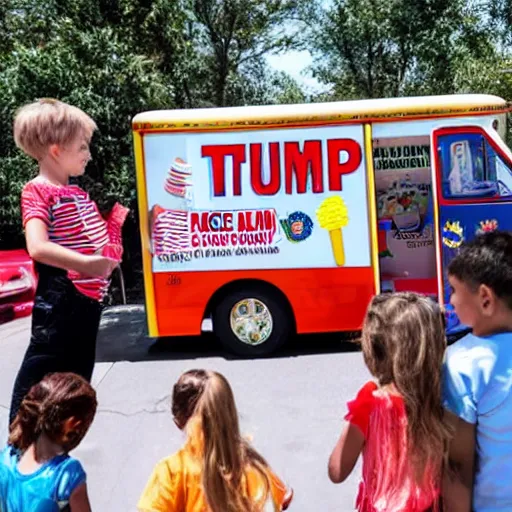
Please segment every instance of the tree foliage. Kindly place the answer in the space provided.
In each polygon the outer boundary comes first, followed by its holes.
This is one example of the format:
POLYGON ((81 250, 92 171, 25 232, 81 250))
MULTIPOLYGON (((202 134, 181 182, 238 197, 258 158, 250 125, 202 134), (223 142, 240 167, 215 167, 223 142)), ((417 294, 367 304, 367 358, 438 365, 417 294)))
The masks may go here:
POLYGON ((327 10, 320 10, 311 43, 318 60, 314 68, 319 80, 332 86, 333 96, 339 98, 365 98, 392 97, 415 94, 428 94, 434 91, 441 91, 447 94, 456 92, 455 75, 458 67, 466 58, 483 59, 494 53, 494 47, 487 33, 487 27, 481 22, 482 8, 462 0, 341 0, 335 0, 327 10))

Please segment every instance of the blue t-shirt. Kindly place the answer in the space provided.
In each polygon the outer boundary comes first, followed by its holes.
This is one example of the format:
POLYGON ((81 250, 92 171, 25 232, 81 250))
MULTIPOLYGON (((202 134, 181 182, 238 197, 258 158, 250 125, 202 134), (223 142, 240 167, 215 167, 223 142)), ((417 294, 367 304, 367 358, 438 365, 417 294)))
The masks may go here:
POLYGON ((11 447, 7 447, 0 454, 0 512, 57 512, 63 510, 69 503, 70 496, 77 487, 85 481, 86 475, 79 461, 66 455, 59 455, 44 464, 34 472, 27 475, 20 473, 17 466, 19 459, 19 452, 11 447))
POLYGON ((448 348, 444 366, 443 398, 445 407, 468 423, 476 424, 477 440, 477 465, 474 488, 473 507, 475 512, 485 512, 512 511, 512 333, 501 333, 482 338, 469 334, 448 348))

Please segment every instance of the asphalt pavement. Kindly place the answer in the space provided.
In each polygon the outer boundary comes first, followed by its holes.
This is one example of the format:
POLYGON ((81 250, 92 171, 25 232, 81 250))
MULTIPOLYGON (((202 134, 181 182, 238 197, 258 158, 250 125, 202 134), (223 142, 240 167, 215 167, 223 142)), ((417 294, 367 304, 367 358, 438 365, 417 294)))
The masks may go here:
MULTIPOLYGON (((178 449, 183 442, 183 434, 175 427, 170 414, 170 393, 172 385, 183 371, 194 368, 209 368, 223 373, 232 384, 240 415, 242 431, 253 438, 253 443, 275 470, 296 491, 290 512, 353 511, 360 473, 359 464, 346 482, 340 485, 331 484, 327 476, 327 460, 342 427, 346 403, 369 378, 360 353, 352 344, 341 342, 339 336, 301 336, 295 338, 274 357, 256 360, 239 360, 227 354, 210 335, 193 338, 168 339, 156 341, 147 338, 144 313, 142 306, 124 306, 106 310, 102 318, 93 382, 98 392, 99 410, 89 433, 73 455, 81 460, 87 472, 90 498, 94 512, 135 512, 138 498, 155 463, 178 449)), ((13 382, 28 342, 30 319, 22 319, 0 326, 0 445, 6 440, 8 410, 13 382)))

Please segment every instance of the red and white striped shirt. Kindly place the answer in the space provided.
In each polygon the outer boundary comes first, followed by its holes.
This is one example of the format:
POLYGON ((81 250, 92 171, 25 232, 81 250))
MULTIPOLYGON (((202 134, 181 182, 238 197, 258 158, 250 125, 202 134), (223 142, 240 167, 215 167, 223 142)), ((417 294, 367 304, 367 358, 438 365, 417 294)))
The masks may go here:
MULTIPOLYGON (((127 214, 129 210, 116 203, 107 221, 102 217, 95 202, 91 200, 88 194, 79 187, 74 185, 62 186, 52 184, 41 178, 36 178, 25 185, 21 197, 22 218, 24 228, 30 219, 37 218, 43 221, 47 226, 49 240, 69 249, 88 255, 101 254, 121 260, 122 250, 121 229, 127 214)), ((72 281, 79 292, 95 300, 102 300, 106 294, 110 283, 109 279, 86 277, 68 269, 68 276, 72 281)))

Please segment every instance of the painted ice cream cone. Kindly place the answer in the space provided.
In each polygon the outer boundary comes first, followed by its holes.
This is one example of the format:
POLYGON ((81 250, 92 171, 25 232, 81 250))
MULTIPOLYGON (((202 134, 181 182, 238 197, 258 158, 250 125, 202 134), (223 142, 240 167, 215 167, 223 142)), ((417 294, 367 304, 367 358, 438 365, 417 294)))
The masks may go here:
POLYGON ((340 196, 333 196, 324 200, 316 212, 318 221, 321 227, 329 232, 333 254, 337 265, 342 267, 345 263, 345 255, 342 228, 347 226, 349 220, 348 215, 348 210, 344 201, 340 196))
POLYGON ((342 229, 336 229, 329 232, 332 248, 335 260, 338 266, 343 266, 345 263, 345 256, 343 238, 342 229))
POLYGON ((164 186, 166 191, 171 195, 183 198, 187 198, 187 190, 191 185, 192 167, 181 158, 176 158, 173 162, 168 173, 164 186))

